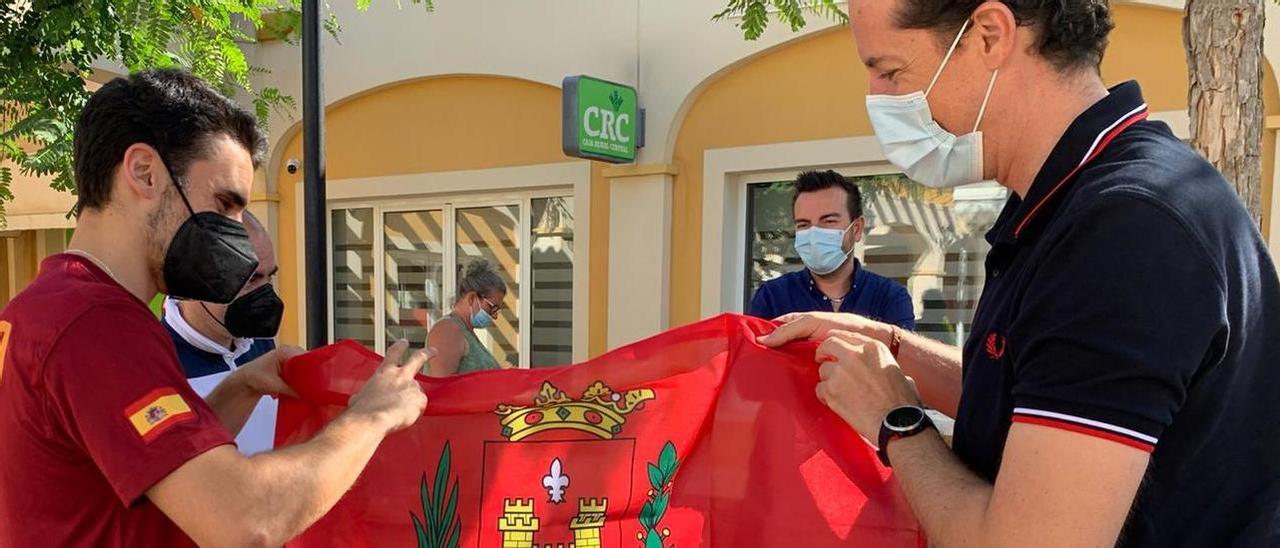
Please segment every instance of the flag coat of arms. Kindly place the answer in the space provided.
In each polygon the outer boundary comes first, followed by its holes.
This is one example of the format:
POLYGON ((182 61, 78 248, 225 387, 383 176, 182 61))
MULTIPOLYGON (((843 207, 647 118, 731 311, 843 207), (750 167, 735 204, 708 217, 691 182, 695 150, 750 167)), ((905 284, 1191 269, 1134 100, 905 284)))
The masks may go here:
MULTIPOLYGON (((430 400, 424 416, 413 426, 386 438, 354 486, 332 510, 290 546, 412 546, 438 548, 670 548, 764 546, 924 547, 924 537, 890 471, 880 466, 872 448, 815 397, 814 343, 800 343, 778 350, 761 347, 754 338, 772 329, 770 322, 726 314, 661 334, 578 365, 530 370, 487 371, 443 379, 418 377, 430 400)), ((281 400, 277 427, 277 447, 307 440, 338 414, 380 363, 381 357, 348 340, 309 352, 286 363, 284 376, 302 398, 281 400)))

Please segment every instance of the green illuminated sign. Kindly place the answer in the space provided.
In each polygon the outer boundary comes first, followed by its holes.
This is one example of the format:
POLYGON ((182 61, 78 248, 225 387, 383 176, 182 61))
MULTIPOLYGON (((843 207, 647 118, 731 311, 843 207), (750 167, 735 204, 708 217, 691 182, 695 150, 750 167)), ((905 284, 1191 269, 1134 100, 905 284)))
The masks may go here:
POLYGON ((638 108, 636 88, 585 76, 566 77, 563 82, 562 145, 566 155, 615 163, 626 163, 635 161, 637 147, 642 146, 643 133, 641 112, 638 108))

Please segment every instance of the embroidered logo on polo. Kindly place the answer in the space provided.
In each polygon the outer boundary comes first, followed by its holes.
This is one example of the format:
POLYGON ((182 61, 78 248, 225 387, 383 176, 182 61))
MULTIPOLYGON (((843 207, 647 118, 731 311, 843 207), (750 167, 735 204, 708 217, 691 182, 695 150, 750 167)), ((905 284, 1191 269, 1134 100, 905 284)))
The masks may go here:
POLYGON ((990 332, 987 337, 985 343, 985 350, 988 357, 994 360, 999 360, 1003 358, 1006 351, 1007 341, 1005 337, 995 332, 990 332))

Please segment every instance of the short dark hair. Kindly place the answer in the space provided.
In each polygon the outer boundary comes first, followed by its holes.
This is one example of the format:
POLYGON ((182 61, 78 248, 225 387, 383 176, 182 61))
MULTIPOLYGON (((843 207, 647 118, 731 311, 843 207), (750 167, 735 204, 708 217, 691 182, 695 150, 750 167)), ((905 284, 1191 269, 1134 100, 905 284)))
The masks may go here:
POLYGON ((209 141, 216 136, 227 135, 249 151, 255 169, 260 165, 267 144, 252 114, 238 106, 201 79, 185 71, 173 69, 139 71, 126 78, 115 78, 92 94, 77 121, 74 137, 74 167, 78 199, 76 212, 89 208, 102 208, 110 201, 114 169, 122 162, 125 151, 134 144, 143 143, 156 148, 174 177, 181 177, 193 161, 206 154, 209 141))
POLYGON ((826 171, 807 171, 800 174, 796 179, 794 183, 793 207, 800 194, 807 192, 813 192, 835 187, 842 188, 847 194, 846 206, 851 220, 862 217, 863 213, 862 195, 858 186, 847 178, 831 169, 826 171))
MULTIPOLYGON (((1062 72, 1082 69, 1098 70, 1108 43, 1108 36, 1114 25, 1108 0, 1001 0, 1013 13, 1018 25, 1033 27, 1037 34, 1036 51, 1062 72)), ((936 31, 941 41, 949 45, 960 28, 984 0, 902 0, 896 18, 898 26, 905 29, 923 29, 936 31)))

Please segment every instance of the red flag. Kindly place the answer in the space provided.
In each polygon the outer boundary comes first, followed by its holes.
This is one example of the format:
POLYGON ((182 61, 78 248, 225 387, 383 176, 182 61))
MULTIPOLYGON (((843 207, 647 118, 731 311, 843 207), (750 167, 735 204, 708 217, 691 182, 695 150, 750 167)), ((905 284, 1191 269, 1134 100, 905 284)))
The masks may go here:
MULTIPOLYGON (((442 379, 418 377, 431 402, 417 425, 387 437, 349 494, 291 546, 390 546, 512 548, 822 546, 924 547, 923 535, 899 489, 866 442, 815 398, 817 375, 812 342, 773 351, 758 345, 754 338, 773 329, 768 321, 725 315, 673 330, 578 365, 546 369, 490 371, 442 379)), ((305 441, 345 408, 344 404, 381 362, 379 356, 347 340, 303 355, 286 363, 285 378, 303 398, 281 400, 277 429, 277 446, 305 441)))

